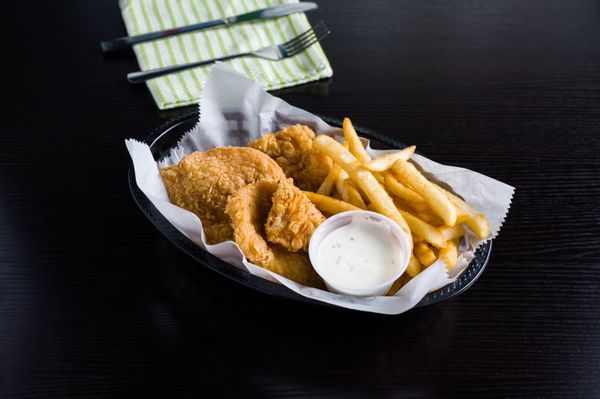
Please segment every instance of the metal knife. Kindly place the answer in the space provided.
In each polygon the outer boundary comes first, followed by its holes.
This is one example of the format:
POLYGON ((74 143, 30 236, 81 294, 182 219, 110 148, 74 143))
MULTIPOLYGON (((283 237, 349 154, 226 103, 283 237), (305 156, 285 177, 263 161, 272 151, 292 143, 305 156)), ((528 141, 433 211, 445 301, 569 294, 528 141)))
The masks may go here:
POLYGON ((180 34, 209 28, 218 26, 251 21, 269 19, 313 10, 318 8, 317 4, 312 2, 299 2, 301 3, 288 4, 270 7, 253 11, 239 15, 216 20, 193 24, 162 31, 152 32, 130 37, 123 37, 108 41, 101 41, 102 52, 108 52, 126 49, 138 43, 164 38, 180 34))

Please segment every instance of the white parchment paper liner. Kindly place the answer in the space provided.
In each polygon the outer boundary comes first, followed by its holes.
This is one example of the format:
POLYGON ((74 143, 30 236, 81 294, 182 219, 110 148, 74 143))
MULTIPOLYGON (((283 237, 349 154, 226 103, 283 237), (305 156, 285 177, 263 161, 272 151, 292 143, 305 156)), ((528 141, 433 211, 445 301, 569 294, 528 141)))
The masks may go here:
MULTIPOLYGON (((324 133, 334 135, 341 129, 329 125, 315 115, 293 106, 269 94, 260 86, 224 64, 217 62, 206 82, 200 105, 201 114, 197 125, 181 139, 177 146, 168 156, 156 163, 147 144, 131 139, 125 141, 134 166, 136 182, 140 189, 172 225, 188 238, 212 254, 229 263, 268 280, 282 284, 300 295, 346 308, 385 314, 399 314, 411 309, 428 293, 453 282, 473 258, 475 249, 483 242, 469 231, 459 251, 459 262, 449 275, 443 262, 438 261, 423 271, 402 288, 395 296, 357 297, 342 295, 304 286, 249 262, 243 255, 235 242, 231 241, 210 245, 206 243, 201 221, 195 214, 171 204, 159 173, 159 167, 178 163, 182 157, 194 151, 203 151, 216 146, 242 146, 266 133, 273 132, 289 125, 299 123, 309 125, 317 134, 324 133)), ((419 155, 414 155, 413 161, 430 179, 444 183, 473 206, 487 215, 492 223, 492 238, 496 237, 509 209, 514 190, 511 186, 470 170, 442 165, 419 155)), ((376 156, 387 151, 377 151, 369 148, 371 155, 376 156)))

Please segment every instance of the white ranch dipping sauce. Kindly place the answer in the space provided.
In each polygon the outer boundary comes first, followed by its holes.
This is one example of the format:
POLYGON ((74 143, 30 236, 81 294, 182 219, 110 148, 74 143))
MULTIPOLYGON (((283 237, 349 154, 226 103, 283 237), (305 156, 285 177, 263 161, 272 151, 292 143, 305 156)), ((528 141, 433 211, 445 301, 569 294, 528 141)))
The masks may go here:
MULTIPOLYGON (((393 283, 405 270, 408 262, 407 252, 408 248, 408 242, 404 233, 393 221, 379 214, 366 211, 353 211, 339 214, 329 219, 319 227, 313 236, 318 242, 310 253, 312 264, 331 290, 335 292, 358 295, 384 295, 393 283), (332 226, 326 226, 331 221, 332 226)), ((311 248, 313 243, 311 238, 311 248)))

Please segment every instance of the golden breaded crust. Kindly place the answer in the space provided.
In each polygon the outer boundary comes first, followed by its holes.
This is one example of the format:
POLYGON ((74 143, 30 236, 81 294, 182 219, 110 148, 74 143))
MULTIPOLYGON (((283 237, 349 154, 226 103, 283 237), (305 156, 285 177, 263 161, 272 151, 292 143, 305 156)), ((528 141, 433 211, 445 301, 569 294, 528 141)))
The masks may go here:
POLYGON ((313 141, 316 135, 308 126, 297 124, 283 129, 275 133, 266 134, 266 135, 249 143, 248 146, 264 152, 276 161, 282 168, 287 176, 293 178, 294 184, 303 190, 316 191, 328 173, 333 163, 329 157, 320 153, 313 149, 313 141))
POLYGON ((314 231, 325 219, 323 215, 306 196, 301 190, 294 186, 291 180, 279 182, 277 188, 272 197, 272 206, 267 218, 265 226, 266 237, 270 242, 279 244, 291 251, 308 250, 309 241, 314 231))
POLYGON ((226 207, 226 211, 231 220, 235 240, 246 258, 255 264, 295 281, 304 285, 321 288, 324 286, 322 281, 311 265, 307 253, 303 251, 291 252, 281 246, 267 242, 265 235, 265 223, 272 206, 271 200, 279 184, 279 180, 263 179, 239 189, 235 195, 231 196, 226 207))
POLYGON ((279 165, 272 159, 263 153, 254 149, 246 147, 217 147, 204 152, 194 152, 184 157, 179 164, 162 168, 160 172, 171 202, 176 205, 194 213, 201 219, 208 244, 213 244, 232 239, 233 233, 229 218, 225 212, 228 199, 233 194, 241 187, 267 177, 279 180, 285 179, 285 174, 279 165))

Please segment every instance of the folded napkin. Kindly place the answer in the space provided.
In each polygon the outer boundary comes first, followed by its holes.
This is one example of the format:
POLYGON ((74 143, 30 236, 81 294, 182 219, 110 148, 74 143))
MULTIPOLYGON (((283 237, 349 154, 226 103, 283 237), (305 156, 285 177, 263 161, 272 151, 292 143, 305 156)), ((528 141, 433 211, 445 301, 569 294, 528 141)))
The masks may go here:
MULTIPOLYGON (((223 26, 135 45, 134 49, 140 68, 144 70, 208 59, 254 50, 270 45, 282 43, 310 28, 310 24, 304 14, 299 13, 276 19, 223 26)), ((228 17, 280 4, 297 3, 296 0, 120 0, 120 7, 127 31, 129 36, 228 17)), ((269 90, 283 88, 332 76, 332 69, 319 43, 293 57, 278 61, 265 60, 254 57, 243 57, 225 61, 229 65, 269 90)), ((146 83, 160 110, 198 103, 207 76, 212 65, 208 65, 153 79, 146 83)))

